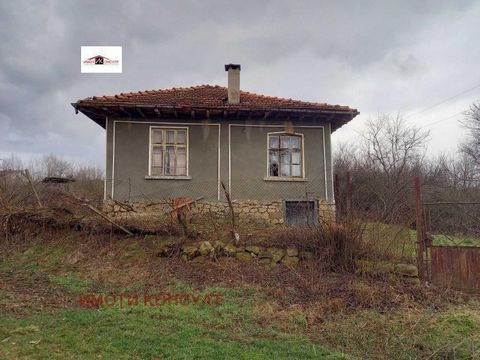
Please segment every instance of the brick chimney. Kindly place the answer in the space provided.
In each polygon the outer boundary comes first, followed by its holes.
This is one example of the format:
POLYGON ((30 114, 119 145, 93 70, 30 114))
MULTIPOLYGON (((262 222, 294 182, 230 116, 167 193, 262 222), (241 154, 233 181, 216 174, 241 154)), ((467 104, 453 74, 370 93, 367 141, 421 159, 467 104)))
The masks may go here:
POLYGON ((240 104, 240 74, 241 66, 238 64, 225 64, 225 69, 228 73, 228 104, 240 104))

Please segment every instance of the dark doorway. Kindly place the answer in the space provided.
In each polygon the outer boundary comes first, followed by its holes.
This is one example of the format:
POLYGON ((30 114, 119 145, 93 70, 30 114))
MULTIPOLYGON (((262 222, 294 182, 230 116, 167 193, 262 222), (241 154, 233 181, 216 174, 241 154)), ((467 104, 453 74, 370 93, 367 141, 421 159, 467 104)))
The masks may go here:
POLYGON ((284 200, 284 221, 287 226, 295 227, 299 227, 312 226, 317 225, 318 221, 318 213, 317 208, 316 201, 312 200, 284 200))

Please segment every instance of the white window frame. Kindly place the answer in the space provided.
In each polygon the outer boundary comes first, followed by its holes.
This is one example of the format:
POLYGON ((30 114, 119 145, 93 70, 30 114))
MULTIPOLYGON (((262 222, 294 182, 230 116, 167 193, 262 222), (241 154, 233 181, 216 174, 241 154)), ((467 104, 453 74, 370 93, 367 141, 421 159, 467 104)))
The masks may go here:
POLYGON ((305 172, 305 164, 304 141, 304 134, 302 133, 290 132, 281 131, 277 132, 271 132, 267 133, 267 150, 266 148, 267 157, 266 176, 263 180, 270 181, 306 181, 305 172), (296 136, 300 137, 301 147, 301 176, 270 176, 270 137, 273 136, 283 136, 281 135, 288 136, 296 136))
MULTIPOLYGON (((149 126, 149 148, 148 171, 148 178, 155 179, 190 179, 189 170, 189 128, 184 126, 149 126), (157 129, 165 130, 186 130, 186 142, 185 146, 186 150, 186 175, 152 175, 152 150, 154 145, 152 140, 153 136, 153 131, 157 129)), ((167 144, 161 144, 165 147, 167 144)))

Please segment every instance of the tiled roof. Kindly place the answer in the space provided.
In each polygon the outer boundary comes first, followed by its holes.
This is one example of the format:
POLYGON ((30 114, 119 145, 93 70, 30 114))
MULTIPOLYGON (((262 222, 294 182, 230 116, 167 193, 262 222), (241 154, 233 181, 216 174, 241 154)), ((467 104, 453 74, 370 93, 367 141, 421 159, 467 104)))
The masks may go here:
POLYGON ((203 85, 186 88, 175 88, 163 90, 155 90, 123 93, 112 96, 107 96, 91 97, 78 101, 75 105, 79 106, 112 105, 123 105, 130 104, 178 107, 195 107, 211 109, 262 109, 301 110, 334 111, 354 113, 358 113, 356 109, 349 108, 348 106, 332 105, 324 103, 308 102, 282 98, 260 95, 243 91, 240 92, 240 104, 228 104, 227 88, 218 86, 203 85))

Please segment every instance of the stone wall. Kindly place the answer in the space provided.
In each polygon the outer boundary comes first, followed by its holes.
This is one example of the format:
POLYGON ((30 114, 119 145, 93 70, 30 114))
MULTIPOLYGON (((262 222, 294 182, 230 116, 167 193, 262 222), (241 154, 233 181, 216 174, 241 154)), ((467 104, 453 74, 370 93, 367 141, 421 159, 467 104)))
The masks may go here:
MULTIPOLYGON (((280 201, 265 202, 255 201, 232 201, 232 205, 236 216, 238 216, 239 220, 248 222, 251 221, 260 221, 275 224, 283 224, 284 220, 283 217, 282 202, 280 201)), ((229 216, 230 210, 227 202, 200 202, 191 210, 195 213, 203 213, 205 214, 210 212, 224 216, 229 216)))
MULTIPOLYGON (((235 214, 240 221, 245 222, 262 222, 274 225, 279 225, 284 223, 284 218, 283 201, 276 201, 264 202, 252 200, 241 201, 235 200, 232 203, 235 214)), ((211 213, 217 216, 225 217, 230 216, 230 210, 227 202, 215 201, 205 201, 201 200, 190 206, 192 214, 207 214, 211 213)), ((128 205, 139 215, 155 215, 157 218, 161 213, 168 217, 167 211, 172 208, 165 202, 157 203, 153 204, 149 203, 136 202, 128 205)), ((318 209, 319 221, 335 221, 335 205, 322 201, 318 201, 318 209)), ((108 213, 120 216, 129 210, 111 201, 107 201, 104 205, 104 211, 108 213)))

